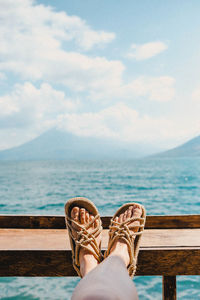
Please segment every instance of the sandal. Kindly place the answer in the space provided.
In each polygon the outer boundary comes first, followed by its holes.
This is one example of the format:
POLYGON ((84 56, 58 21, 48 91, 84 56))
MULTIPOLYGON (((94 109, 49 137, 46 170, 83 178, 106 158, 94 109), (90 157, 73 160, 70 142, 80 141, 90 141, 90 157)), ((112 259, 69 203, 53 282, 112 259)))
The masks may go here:
POLYGON ((100 248, 101 245, 97 245, 96 239, 102 230, 102 224, 100 216, 96 207, 91 201, 86 198, 80 197, 69 199, 65 205, 65 219, 70 241, 72 252, 72 259, 74 268, 77 272, 80 277, 82 277, 80 272, 80 268, 79 255, 81 248, 85 248, 96 258, 99 263, 102 261, 102 256, 100 248), (80 224, 71 218, 71 211, 73 207, 85 208, 88 212, 94 216, 94 219, 84 226, 80 224), (77 237, 75 238, 72 233, 72 229, 75 230, 73 225, 77 225, 80 230, 77 230, 77 237), (95 220, 99 221, 97 227, 89 231, 88 230, 94 222, 95 220), (92 249, 88 247, 89 244, 92 248, 92 249))
POLYGON ((137 218, 133 217, 121 223, 114 221, 114 219, 125 211, 131 206, 133 206, 138 203, 127 203, 120 207, 115 214, 111 220, 111 223, 109 227, 109 237, 108 248, 104 255, 105 259, 110 253, 110 251, 116 239, 120 239, 119 238, 123 240, 127 243, 130 260, 129 264, 127 267, 129 274, 132 279, 135 274, 136 270, 137 259, 139 251, 139 248, 141 240, 141 236, 144 230, 144 228, 146 217, 146 213, 145 209, 141 204, 140 206, 142 210, 142 214, 141 217, 137 218), (130 225, 134 221, 140 221, 140 225, 130 225), (134 232, 130 229, 134 229, 135 227, 139 227, 139 230, 136 232, 134 232))

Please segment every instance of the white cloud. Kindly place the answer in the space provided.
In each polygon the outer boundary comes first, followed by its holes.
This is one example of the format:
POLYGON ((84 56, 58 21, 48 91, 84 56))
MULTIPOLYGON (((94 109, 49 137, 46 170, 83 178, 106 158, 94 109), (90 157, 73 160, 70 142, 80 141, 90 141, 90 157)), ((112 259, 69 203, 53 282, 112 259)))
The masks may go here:
POLYGON ((177 128, 174 123, 166 118, 155 118, 145 115, 142 116, 135 110, 122 103, 120 103, 102 110, 96 113, 81 113, 63 114, 58 120, 58 127, 66 130, 80 136, 89 136, 108 137, 117 139, 123 142, 137 142, 141 143, 144 142, 163 141, 167 141, 177 136, 177 132, 180 132, 180 128, 177 128))
POLYGON ((119 78, 114 81, 113 80, 113 84, 109 82, 105 82, 105 84, 101 86, 97 86, 96 89, 90 90, 90 97, 93 99, 103 99, 105 100, 114 98, 115 99, 130 99, 134 100, 135 97, 144 97, 153 101, 164 102, 172 100, 174 98, 175 92, 174 83, 175 85, 175 79, 171 77, 167 76, 153 77, 147 76, 143 76, 134 80, 127 84, 123 83, 119 78), (102 86, 104 87, 102 90, 102 86))
POLYGON ((31 130, 26 131, 28 130, 25 128, 16 128, 18 129, 12 128, 0 128, 0 150, 8 149, 13 147, 18 146, 37 137, 38 134, 35 132, 31 130))
POLYGON ((48 84, 42 84, 38 89, 28 82, 23 85, 16 85, 14 90, 11 93, 0 98, 0 125, 0 129, 0 149, 11 147, 18 145, 32 139, 52 127, 57 127, 68 131, 79 136, 86 136, 108 138, 113 138, 121 142, 154 144, 162 144, 162 147, 169 148, 175 146, 178 141, 182 141, 184 137, 190 137, 194 135, 194 131, 199 127, 199 122, 190 122, 190 127, 187 123, 171 119, 168 117, 155 117, 145 114, 141 114, 136 110, 128 106, 123 103, 119 103, 96 112, 77 112, 76 108, 77 104, 73 102, 65 96, 63 92, 55 90, 48 84))
POLYGON ((46 130, 54 125, 59 114, 74 111, 74 110, 78 104, 65 96, 64 92, 53 89, 49 84, 44 83, 37 89, 32 83, 27 82, 23 84, 16 84, 13 90, 8 94, 0 97, 0 122, 1 128, 21 128, 25 127, 27 131, 32 127, 35 132, 40 133, 45 130, 46 130))
POLYGON ((160 77, 141 77, 131 83, 133 84, 130 85, 130 89, 134 89, 133 90, 137 95, 142 96, 148 95, 151 100, 153 100, 163 102, 171 100, 174 96, 175 92, 174 85, 175 81, 174 78, 167 76, 162 76, 160 77))
MULTIPOLYGON (((123 77, 125 66, 120 60, 109 60, 104 57, 96 57, 85 52, 97 46, 101 47, 115 38, 115 34, 103 31, 96 31, 90 28, 85 21, 76 16, 69 16, 64 12, 57 12, 49 6, 40 5, 30 0, 1 0, 0 21, 0 79, 5 79, 10 72, 15 74, 14 80, 22 79, 27 82, 20 84, 15 84, 14 88, 8 93, 0 96, 0 137, 1 142, 0 148, 11 147, 31 139, 53 126, 60 126, 78 135, 110 137, 128 141, 136 141, 144 138, 148 140, 164 136, 172 131, 173 125, 166 119, 155 119, 149 116, 141 115, 135 110, 121 103, 106 108, 95 113, 89 112, 76 113, 79 102, 71 99, 81 99, 82 103, 86 100, 98 100, 103 106, 106 102, 129 101, 138 101, 140 96, 153 101, 170 101, 174 95, 174 86, 175 80, 171 77, 166 76, 156 77, 145 76, 124 82, 123 77), (53 88, 55 83, 70 90, 70 97, 66 96, 64 92, 53 88)), ((154 55, 163 48, 157 44, 153 47, 148 46, 141 51, 143 59, 154 55)))
POLYGON ((136 59, 137 60, 145 60, 150 58, 162 52, 168 48, 168 47, 165 43, 158 41, 154 42, 151 42, 143 44, 132 44, 131 47, 130 51, 128 52, 127 57, 136 59))
POLYGON ((196 88, 193 92, 192 94, 192 98, 194 101, 199 103, 200 105, 200 88, 196 88))
POLYGON ((83 20, 76 16, 69 16, 64 12, 56 12, 51 7, 37 4, 33 1, 27 0, 16 0, 14 3, 10 0, 2 0, 0 14, 1 23, 0 32, 0 57, 1 55, 0 68, 0 72, 12 72, 20 75, 23 80, 34 81, 40 80, 51 84, 60 83, 74 92, 79 93, 86 92, 86 96, 91 100, 111 101, 111 98, 120 99, 134 98, 136 96, 144 96, 157 101, 165 101, 170 100, 173 96, 173 80, 168 77, 160 77, 154 78, 148 77, 142 77, 128 83, 123 83, 123 74, 125 67, 121 61, 113 60, 108 60, 103 57, 92 57, 72 50, 78 48, 88 49, 97 45, 101 45, 111 41, 114 37, 113 33, 92 30, 83 20), (71 50, 67 52, 69 45, 71 50), (76 48, 72 47, 75 42, 76 48))
POLYGON ((123 69, 122 63, 118 61, 109 61, 104 58, 96 57, 88 57, 87 55, 78 53, 82 50, 88 50, 95 46, 101 46, 111 41, 115 38, 115 34, 102 31, 94 31, 87 25, 85 21, 76 16, 69 16, 64 12, 56 12, 51 7, 37 4, 33 1, 27 0, 18 0, 14 1, 8 0, 1 0, 0 21, 1 21, 0 34, 0 54, 1 58, 0 65, 0 71, 5 72, 10 71, 20 75, 24 80, 41 80, 55 82, 60 82, 76 90, 86 89, 90 86, 100 84, 100 78, 104 76, 108 81, 116 70, 120 77, 123 69), (72 51, 77 48, 79 52, 72 51))
POLYGON ((28 0, 17 0, 13 2, 12 0, 1 0, 1 8, 0 17, 2 21, 1 27, 2 38, 7 33, 14 33, 14 37, 10 36, 10 41, 16 40, 16 42, 22 40, 27 43, 30 42, 29 37, 37 42, 48 45, 60 46, 58 41, 74 41, 79 46, 85 50, 88 50, 97 45, 105 44, 110 42, 115 38, 115 34, 110 32, 92 30, 86 22, 77 16, 69 16, 63 11, 57 12, 51 7, 40 4, 36 4, 36 1, 28 0), (44 34, 47 40, 41 40, 44 34))
POLYGON ((7 78, 5 74, 0 72, 0 80, 5 80, 7 78))

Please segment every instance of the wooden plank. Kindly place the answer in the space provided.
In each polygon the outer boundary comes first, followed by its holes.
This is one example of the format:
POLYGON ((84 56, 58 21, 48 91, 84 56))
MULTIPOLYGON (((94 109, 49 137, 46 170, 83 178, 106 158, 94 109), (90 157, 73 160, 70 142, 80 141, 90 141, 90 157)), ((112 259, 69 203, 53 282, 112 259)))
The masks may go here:
MULTIPOLYGON (((0 215, 0 228, 31 228, 52 229, 50 228, 59 229, 65 229, 65 223, 64 216, 40 216, 18 215, 0 215)), ((147 216, 145 228, 148 229, 164 229, 187 228, 200 228, 200 215, 183 215, 179 216, 147 216)), ((103 226, 105 229, 109 227, 111 217, 102 217, 103 226)))
MULTIPOLYGON (((0 250, 70 250, 70 244, 68 236, 67 229, 0 229, 0 250)), ((141 243, 141 247, 146 248, 158 248, 183 247, 187 247, 191 248, 200 247, 200 229, 164 229, 166 230, 158 229, 146 229, 143 234, 141 243)), ((106 249, 108 242, 108 230, 103 230, 102 237, 102 249, 106 249)))
POLYGON ((176 216, 148 216, 145 228, 152 229, 167 229, 186 228, 200 228, 200 215, 180 215, 176 216))
POLYGON ((47 277, 56 276, 77 276, 77 274, 74 270, 72 265, 71 256, 71 251, 58 250, 52 251, 32 251, 21 250, 17 251, 0 251, 0 277, 13 276, 38 276, 42 277, 49 276, 47 277))
MULTIPOLYGON (((71 253, 67 236, 67 232, 63 216, 0 216, 0 234, 0 276, 72 276, 76 275, 73 269, 71 259, 71 253), (11 229, 21 227, 30 229, 11 229)), ((167 276, 186 275, 200 275, 200 228, 200 215, 193 216, 147 216, 147 222, 146 229, 143 235, 141 249, 138 262, 137 275, 163 275, 167 276), (158 229, 147 229, 150 228, 164 228, 164 230, 158 229), (177 227, 180 229, 167 229, 177 227)), ((103 249, 106 248, 108 236, 106 230, 103 231, 103 249)), ((104 227, 108 227, 110 217, 103 217, 104 227)))
POLYGON ((165 247, 163 248, 172 247, 200 247, 200 229, 145 229, 143 235, 142 239, 141 246, 146 247, 165 247))
POLYGON ((163 300, 176 300, 176 276, 163 276, 163 286, 162 284, 163 290, 163 300))
POLYGON ((184 275, 200 275, 200 270, 199 266, 200 262, 200 248, 193 249, 185 248, 179 248, 175 247, 174 249, 172 248, 166 249, 168 248, 162 249, 164 248, 147 249, 141 248, 141 249, 138 261, 137 275, 156 275, 154 276, 161 275, 169 276, 184 275))
POLYGON ((53 228, 58 229, 62 229, 66 228, 64 216, 39 216, 19 215, 0 215, 0 228, 33 228, 37 229, 38 228, 45 229, 49 229, 53 228))
MULTIPOLYGON (((42 251, 40 250, 36 251, 30 250, 9 250, 11 251, 0 250, 0 277, 13 276, 77 276, 73 268, 71 258, 71 251, 57 250, 46 250, 42 251)), ((142 248, 139 253, 138 264, 136 275, 174 276, 179 275, 200 275, 200 249, 164 249, 160 248, 154 249, 148 249, 142 248)))

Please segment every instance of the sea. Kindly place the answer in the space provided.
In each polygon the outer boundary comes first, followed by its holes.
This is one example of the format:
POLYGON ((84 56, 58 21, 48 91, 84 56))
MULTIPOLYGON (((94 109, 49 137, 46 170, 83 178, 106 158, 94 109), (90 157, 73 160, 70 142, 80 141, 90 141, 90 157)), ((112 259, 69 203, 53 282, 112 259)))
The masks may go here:
MULTIPOLYGON (((94 201, 102 216, 111 215, 124 203, 131 201, 140 203, 146 207, 147 214, 152 215, 200 214, 200 158, 146 158, 137 160, 123 161, 42 161, 0 162, 0 214, 64 215, 64 205, 68 198, 79 196, 84 196, 94 201)), ((80 279, 76 278, 21 278, 6 277, 0 279, 0 299, 19 300, 54 299, 70 299, 73 291, 80 279)), ((162 277, 143 276, 134 278, 140 300, 162 300, 162 277)), ((200 299, 200 276, 177 276, 177 289, 178 299, 185 300, 195 300, 200 299)))

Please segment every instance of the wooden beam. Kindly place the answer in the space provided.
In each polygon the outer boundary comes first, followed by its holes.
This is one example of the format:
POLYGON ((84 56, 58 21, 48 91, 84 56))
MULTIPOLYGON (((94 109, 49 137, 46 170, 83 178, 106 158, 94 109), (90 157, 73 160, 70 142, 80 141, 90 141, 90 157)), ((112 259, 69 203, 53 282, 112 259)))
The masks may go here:
POLYGON ((200 215, 179 215, 175 216, 169 215, 171 216, 165 215, 167 216, 147 216, 146 224, 145 228, 152 229, 168 229, 195 228, 200 228, 200 215))
POLYGON ((163 276, 163 286, 162 284, 163 292, 163 300, 176 300, 176 276, 163 276))
MULTIPOLYGON (((0 250, 71 250, 71 248, 68 234, 67 229, 10 229, 0 228, 0 250)), ((191 248, 195 249, 199 247, 200 249, 200 229, 146 229, 143 234, 141 242, 141 248, 146 248, 155 249, 160 248, 164 249, 173 248, 173 249, 185 247, 186 248, 191 248)), ((104 229, 102 233, 102 249, 106 249, 108 244, 109 235, 108 234, 108 230, 104 229)))
POLYGON ((179 248, 175 247, 174 249, 172 248, 167 249, 163 248, 149 249, 141 249, 139 255, 138 260, 137 275, 143 276, 150 275, 160 276, 167 275, 165 276, 188 275, 200 275, 200 270, 199 266, 200 262, 200 248, 198 249, 179 248))
MULTIPOLYGON (((19 215, 0 215, 0 228, 29 228, 52 229, 50 228, 59 229, 65 229, 65 221, 64 216, 41 216, 19 215)), ((181 215, 177 216, 147 216, 145 228, 148 229, 164 229, 187 228, 200 228, 200 215, 181 215)), ((103 227, 108 229, 111 217, 102 217, 103 227)))
POLYGON ((0 228, 12 228, 31 229, 52 229, 50 228, 58 229, 62 229, 66 228, 64 216, 40 216, 20 215, 0 215, 0 228))
MULTIPOLYGON (((4 250, 0 250, 0 277, 15 276, 48 276, 46 277, 55 276, 77 276, 77 275, 72 266, 71 251, 59 250, 9 250, 11 251, 4 250)), ((160 248, 156 249, 141 249, 139 255, 136 275, 143 275, 147 276, 151 275, 162 276, 191 275, 200 275, 200 249, 165 249, 160 248)))

